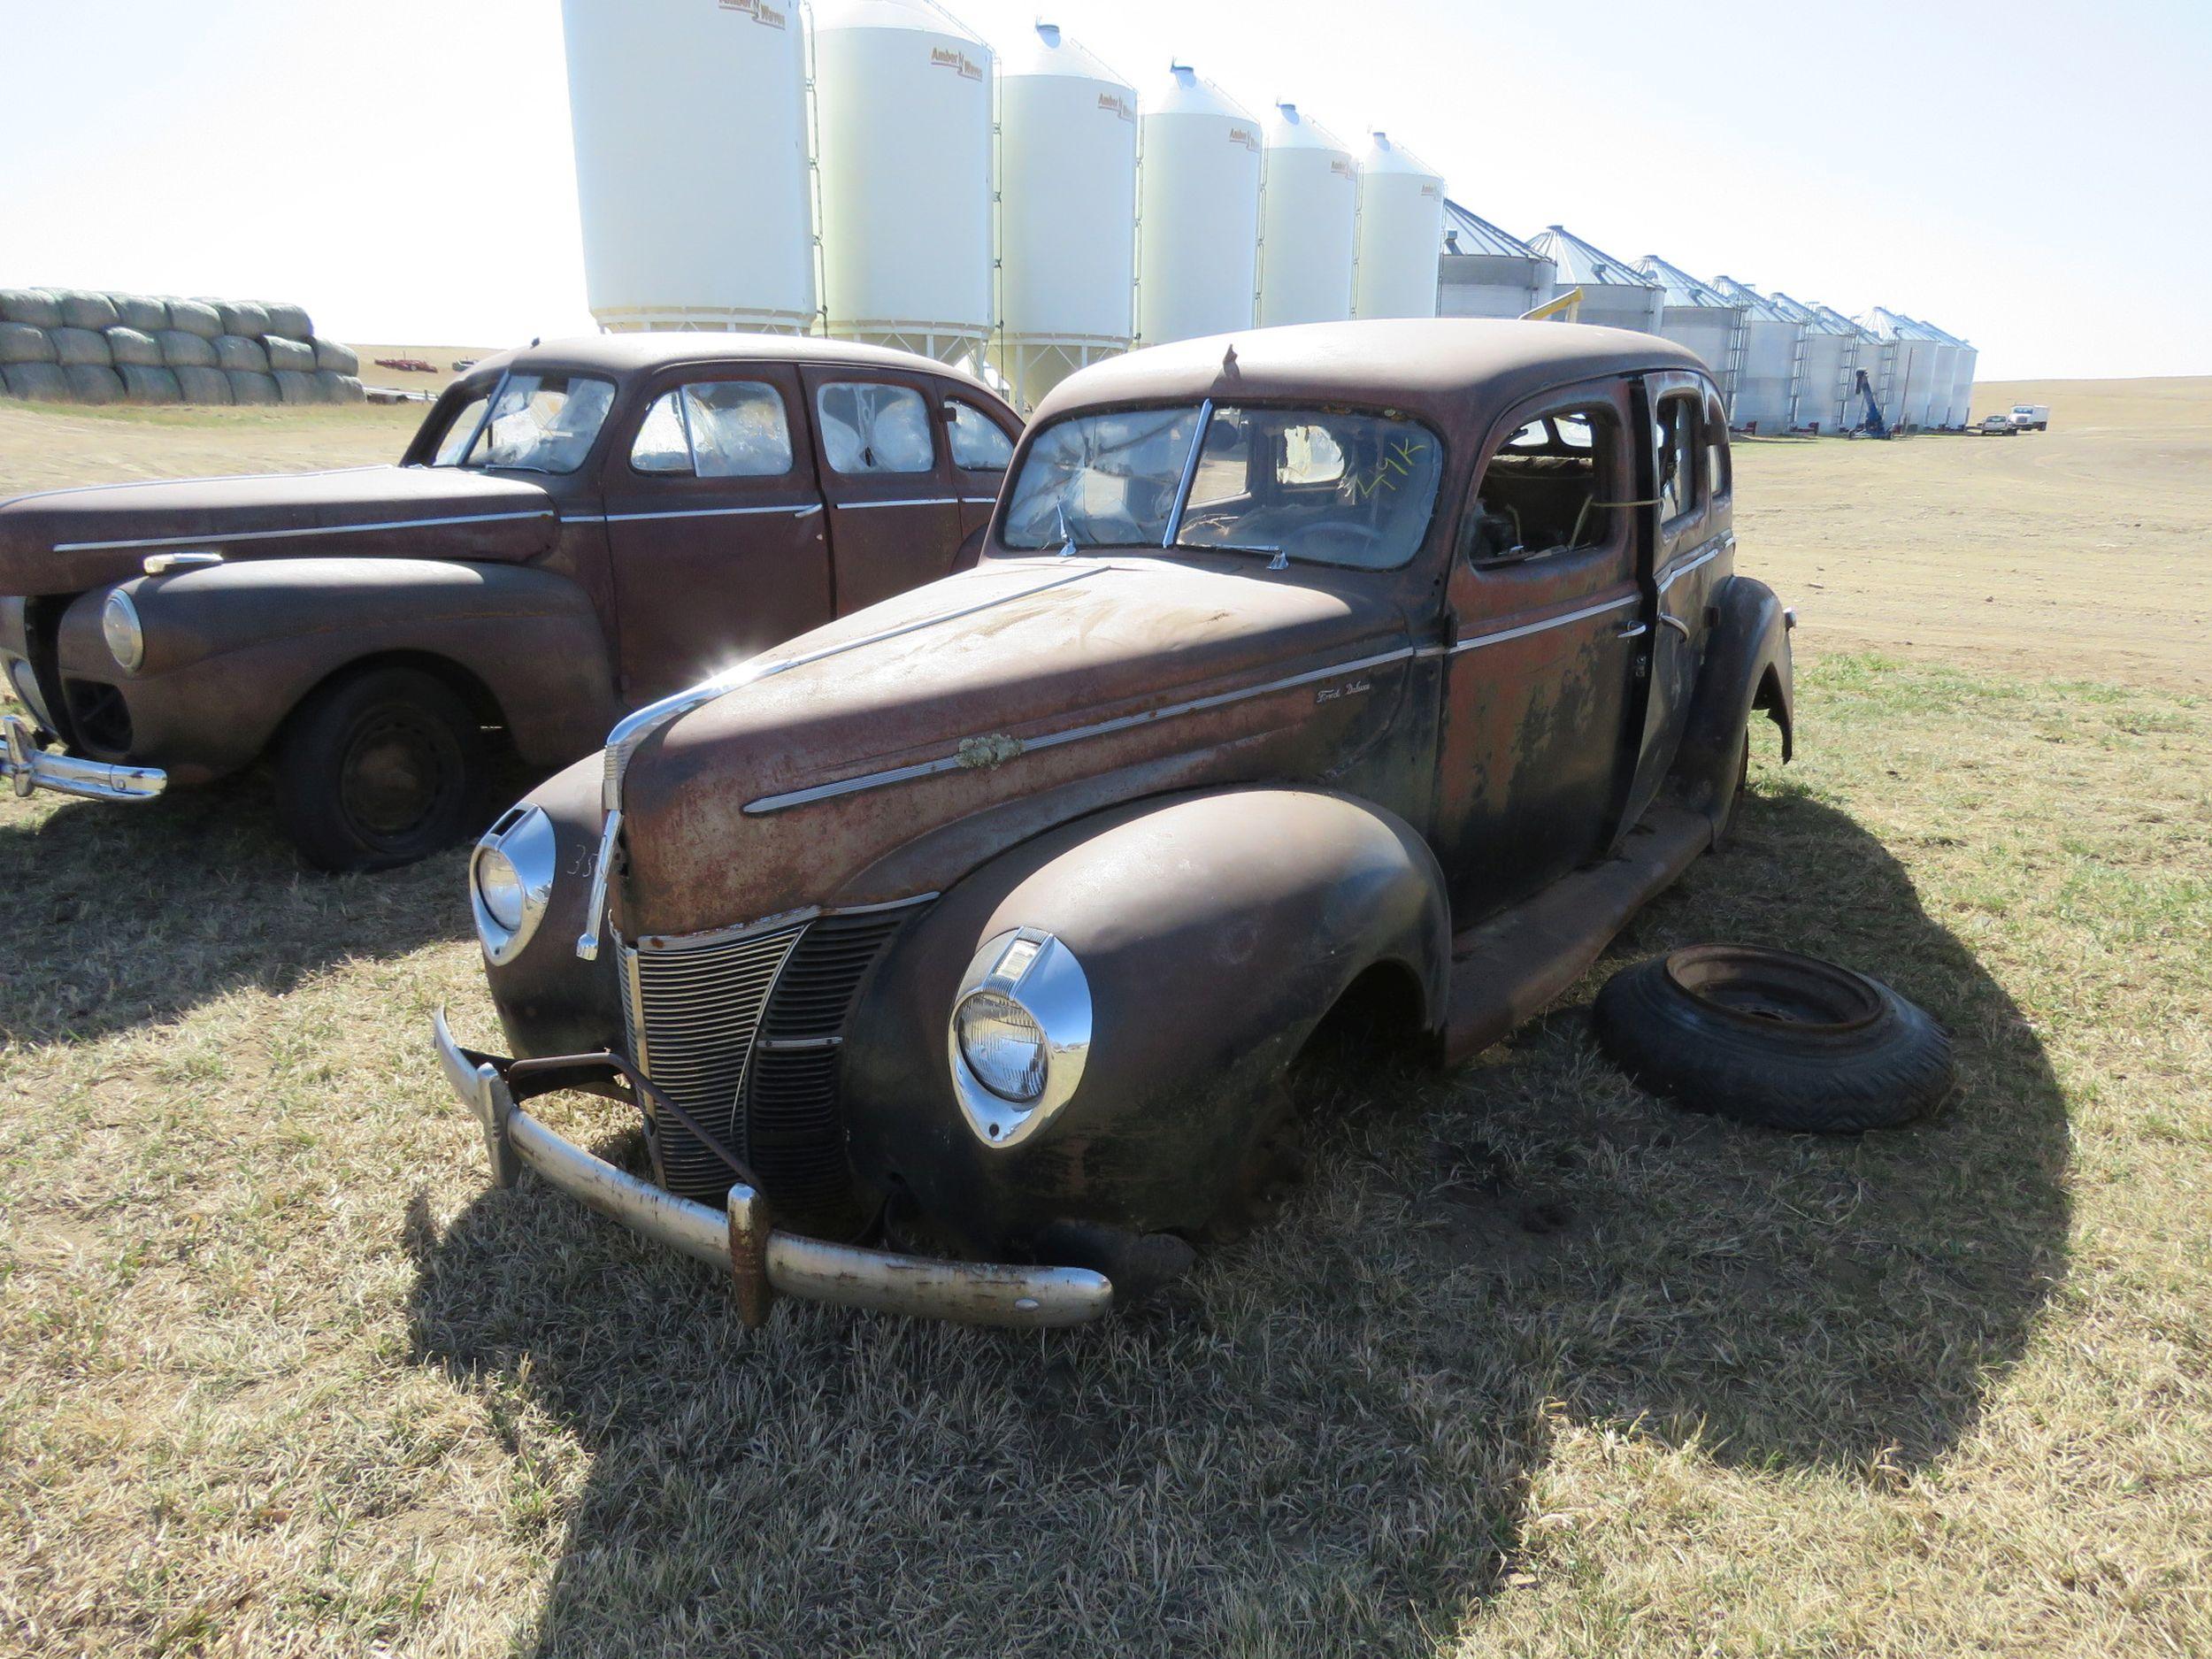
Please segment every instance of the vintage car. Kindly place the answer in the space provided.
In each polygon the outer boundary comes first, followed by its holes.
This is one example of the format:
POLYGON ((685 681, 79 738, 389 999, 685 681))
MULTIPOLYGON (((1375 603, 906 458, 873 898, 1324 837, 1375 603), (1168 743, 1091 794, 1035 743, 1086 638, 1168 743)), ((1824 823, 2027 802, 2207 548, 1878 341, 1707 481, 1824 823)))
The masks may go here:
POLYGON ((1755 710, 1792 732, 1790 619, 1768 588, 1734 571, 1729 437, 1715 380, 1690 352, 1643 334, 1545 323, 1381 320, 1263 330, 1146 349, 1078 373, 1035 411, 975 566, 784 644, 621 722, 605 746, 501 817, 473 855, 471 899, 511 1059, 460 1046, 442 1013, 434 1036, 450 1085, 480 1120, 499 1183, 526 1165, 641 1232, 731 1271, 749 1320, 781 1294, 1010 1325, 1075 1324, 1180 1264, 1263 1171, 1286 1106, 1285 1068, 1336 1013, 1451 1061, 1492 1043, 1573 983, 1636 909, 1717 841, 1742 783, 1755 710), (525 1105, 563 1087, 598 1091, 641 1109, 649 1179, 571 1145, 525 1105))
POLYGON ((302 474, 113 485, 48 492, 0 503, 0 671, 29 713, 5 715, 4 775, 24 795, 40 787, 106 799, 141 799, 273 759, 282 822, 309 861, 329 869, 389 867, 480 831, 490 728, 529 764, 547 771, 593 749, 619 715, 800 633, 952 572, 987 518, 1020 426, 1011 408, 977 380, 919 356, 829 341, 684 333, 548 342, 485 359, 441 396, 398 465, 302 474))

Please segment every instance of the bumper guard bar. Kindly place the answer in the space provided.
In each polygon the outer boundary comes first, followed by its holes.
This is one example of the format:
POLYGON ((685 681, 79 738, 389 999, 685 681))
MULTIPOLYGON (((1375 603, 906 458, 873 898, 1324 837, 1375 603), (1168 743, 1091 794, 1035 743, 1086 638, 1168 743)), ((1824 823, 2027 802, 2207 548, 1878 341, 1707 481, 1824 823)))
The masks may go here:
POLYGON ((91 799, 119 801, 147 800, 161 794, 166 784, 165 772, 157 769, 95 762, 53 753, 42 747, 37 732, 19 715, 0 716, 0 777, 12 782, 15 795, 27 797, 40 789, 91 799))
POLYGON ((516 1062, 464 1048, 454 1041, 442 1009, 434 1022, 439 1059, 451 1088, 481 1125, 495 1184, 511 1187, 526 1164, 552 1185, 634 1231, 697 1260, 731 1271, 741 1316, 749 1326, 763 1324, 776 1296, 791 1296, 916 1317, 1018 1328, 1058 1327, 1082 1324, 1108 1311, 1113 1296, 1110 1279, 1087 1269, 977 1263, 927 1259, 828 1242, 774 1227, 756 1181, 734 1182, 722 1211, 675 1196, 580 1149, 520 1108, 516 1096, 620 1079, 682 1121, 683 1114, 617 1056, 597 1055, 516 1062))

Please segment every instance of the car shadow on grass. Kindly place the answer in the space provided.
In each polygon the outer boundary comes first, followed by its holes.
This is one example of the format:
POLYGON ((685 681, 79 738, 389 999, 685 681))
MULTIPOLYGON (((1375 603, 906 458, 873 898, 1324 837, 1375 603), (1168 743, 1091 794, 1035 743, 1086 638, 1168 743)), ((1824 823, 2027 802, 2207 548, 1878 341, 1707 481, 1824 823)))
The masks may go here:
POLYGON ((347 958, 389 958, 470 931, 463 886, 465 851, 450 851, 405 870, 332 878, 306 868, 277 827, 267 779, 252 773, 135 804, 80 801, 13 803, 0 824, 0 886, 10 922, 7 959, 0 964, 0 1043, 88 1040, 140 1025, 157 1024, 240 987, 281 993, 318 970, 347 958))
POLYGON ((1940 1459, 1970 1431, 2065 1267, 2065 1106, 2034 1033, 1968 948, 1922 909, 1904 868, 1845 814, 1787 794, 1751 800, 1735 848, 1699 865, 1632 927, 1606 968, 1696 939, 1790 944, 1866 968, 1925 1004, 1955 1033, 1962 1089, 1932 1122, 1856 1140, 1778 1136, 1680 1112, 1639 1094, 1603 1064, 1587 1031, 1594 974, 1570 1002, 1448 1079, 1339 1062, 1306 1079, 1313 1170, 1275 1223, 1203 1263, 1192 1280, 1089 1329, 1029 1336, 931 1326, 790 1304, 748 1334, 715 1277, 648 1248, 534 1181, 481 1196, 439 1233, 419 1202, 407 1229, 419 1263, 411 1314, 416 1356, 479 1394, 526 1472, 533 1434, 572 1437, 591 1459, 587 1486, 568 1507, 531 1643, 544 1655, 673 1652, 1428 1653, 1474 1620, 1507 1574, 1545 1561, 1537 1491, 1556 1437, 1583 1425, 1760 1477, 1884 1482, 1940 1459))

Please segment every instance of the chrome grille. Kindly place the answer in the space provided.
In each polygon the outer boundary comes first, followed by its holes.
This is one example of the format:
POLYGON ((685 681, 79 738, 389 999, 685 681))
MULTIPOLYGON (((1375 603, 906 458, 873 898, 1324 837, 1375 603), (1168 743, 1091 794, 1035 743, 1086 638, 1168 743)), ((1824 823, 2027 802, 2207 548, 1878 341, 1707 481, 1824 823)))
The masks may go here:
MULTIPOLYGON (((739 1096, 762 1014, 780 972, 805 927, 795 925, 771 931, 706 937, 649 949, 625 946, 626 1018, 631 1056, 646 1076, 722 1142, 742 1154, 744 1135, 738 1111, 739 1096)), ((668 1120, 654 1126, 662 1181, 670 1192, 701 1202, 718 1202, 731 1184, 731 1172, 718 1157, 680 1125, 668 1120)))

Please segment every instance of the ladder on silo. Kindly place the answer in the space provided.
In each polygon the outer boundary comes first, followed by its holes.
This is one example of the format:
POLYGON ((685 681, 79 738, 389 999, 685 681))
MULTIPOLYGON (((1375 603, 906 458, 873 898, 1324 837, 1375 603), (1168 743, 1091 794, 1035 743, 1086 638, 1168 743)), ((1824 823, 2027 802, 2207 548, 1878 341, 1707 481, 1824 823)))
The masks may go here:
POLYGON ((1735 421, 1735 404, 1747 353, 1748 311, 1740 304, 1735 307, 1736 320, 1732 332, 1724 376, 1724 413, 1732 426, 1735 421))
POLYGON ((1806 323, 1798 320, 1791 373, 1788 415, 1785 426, 1785 432, 1809 424, 1801 418, 1801 407, 1805 394, 1805 382, 1808 371, 1809 331, 1806 323))

